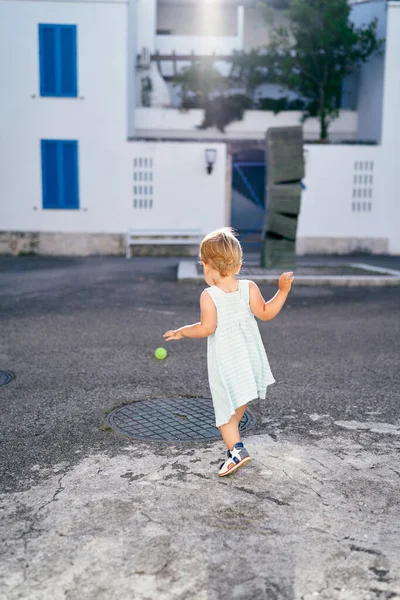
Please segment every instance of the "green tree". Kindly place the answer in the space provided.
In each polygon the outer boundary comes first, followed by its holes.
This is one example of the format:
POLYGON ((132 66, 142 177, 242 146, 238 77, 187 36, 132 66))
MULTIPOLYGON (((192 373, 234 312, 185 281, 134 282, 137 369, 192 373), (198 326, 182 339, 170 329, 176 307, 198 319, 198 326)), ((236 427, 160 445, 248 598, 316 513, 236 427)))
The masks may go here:
MULTIPOLYGON (((288 26, 275 29, 267 52, 260 52, 250 68, 247 63, 247 72, 251 72, 253 81, 258 79, 254 74, 258 70, 258 78, 279 83, 296 92, 308 102, 308 109, 304 114, 304 118, 311 116, 319 117, 321 142, 327 140, 329 124, 339 114, 338 101, 340 97, 343 78, 356 70, 374 54, 381 50, 383 41, 377 39, 377 20, 357 29, 349 18, 351 9, 346 0, 291 0, 288 11, 288 26)), ((267 8, 267 15, 269 2, 263 1, 267 8)), ((244 61, 244 57, 239 58, 239 63, 244 61)))

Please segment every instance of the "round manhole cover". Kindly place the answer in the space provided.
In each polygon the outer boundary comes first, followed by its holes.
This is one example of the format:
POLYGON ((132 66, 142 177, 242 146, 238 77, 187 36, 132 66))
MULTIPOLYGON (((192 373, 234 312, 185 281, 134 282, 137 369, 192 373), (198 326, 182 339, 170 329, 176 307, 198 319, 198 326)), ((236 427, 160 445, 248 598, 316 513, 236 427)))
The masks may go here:
POLYGON ((9 371, 4 371, 0 370, 0 385, 5 385, 15 379, 15 375, 13 372, 9 371))
MULTIPOLYGON (((114 430, 122 434, 136 439, 156 441, 187 442, 220 438, 220 433, 216 427, 212 400, 203 398, 175 398, 171 399, 159 399, 140 401, 113 410, 106 418, 107 424, 114 430)), ((239 427, 241 432, 245 431, 254 426, 255 416, 247 409, 240 423, 239 427)))

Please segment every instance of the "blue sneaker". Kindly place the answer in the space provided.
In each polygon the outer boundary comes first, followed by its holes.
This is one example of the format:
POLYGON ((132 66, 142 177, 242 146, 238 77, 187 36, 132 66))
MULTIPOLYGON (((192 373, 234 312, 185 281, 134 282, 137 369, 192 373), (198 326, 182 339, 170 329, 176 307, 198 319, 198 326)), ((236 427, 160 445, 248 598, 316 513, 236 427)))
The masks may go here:
POLYGON ((251 461, 251 457, 249 455, 242 442, 238 442, 230 452, 228 449, 227 455, 228 457, 226 461, 222 464, 218 473, 218 476, 221 477, 231 474, 235 472, 242 467, 246 465, 251 461))

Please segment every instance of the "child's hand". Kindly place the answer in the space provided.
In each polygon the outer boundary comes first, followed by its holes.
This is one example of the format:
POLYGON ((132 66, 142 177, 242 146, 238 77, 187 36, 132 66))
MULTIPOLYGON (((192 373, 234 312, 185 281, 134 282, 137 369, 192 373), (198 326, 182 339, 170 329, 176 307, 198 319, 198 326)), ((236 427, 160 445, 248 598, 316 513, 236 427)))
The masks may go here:
POLYGON ((293 272, 285 272, 280 276, 278 286, 280 290, 286 293, 290 293, 292 283, 294 279, 293 274, 293 272))
POLYGON ((183 333, 179 329, 177 330, 170 330, 166 332, 163 336, 163 337, 167 342, 170 341, 183 339, 183 333))

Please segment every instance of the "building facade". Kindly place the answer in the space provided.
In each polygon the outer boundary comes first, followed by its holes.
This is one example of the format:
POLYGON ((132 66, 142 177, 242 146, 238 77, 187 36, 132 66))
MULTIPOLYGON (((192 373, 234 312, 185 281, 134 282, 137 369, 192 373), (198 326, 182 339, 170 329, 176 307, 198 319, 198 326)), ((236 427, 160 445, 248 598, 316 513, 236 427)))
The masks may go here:
MULTIPOLYGON (((197 109, 184 112, 173 106, 167 69, 181 69, 193 53, 220 58, 222 70, 231 51, 267 41, 269 29, 260 27, 253 2, 220 1, 220 13, 213 4, 192 0, 171 1, 139 0, 0 0, 0 42, 3 58, 0 71, 4 92, 0 97, 0 252, 16 254, 34 252, 52 254, 123 254, 127 229, 181 230, 194 229, 205 231, 231 223, 232 142, 253 141, 261 146, 268 126, 298 124, 301 114, 294 111, 274 115, 265 111, 247 111, 243 120, 228 126, 224 134, 214 128, 198 130, 203 112, 197 109), (216 150, 216 161, 211 175, 207 172, 205 155, 208 149, 216 150), (147 90, 141 79, 151 78, 151 105, 143 106, 147 90), (207 27, 211 13, 205 11, 213 11, 212 28, 207 27)), ((380 143, 374 146, 306 144, 306 177, 298 235, 298 252, 345 252, 351 250, 400 253, 400 239, 395 224, 400 216, 396 179, 400 124, 398 114, 400 95, 397 65, 400 59, 400 1, 376 2, 384 8, 385 54, 378 59, 384 65, 367 66, 361 80, 358 105, 343 111, 331 128, 332 141, 353 141, 360 136, 360 118, 372 129, 370 115, 380 113, 372 135, 380 143), (369 79, 368 68, 379 70, 379 86, 369 79), (366 107, 364 115, 359 112, 362 102, 366 107)), ((306 141, 317 137, 317 124, 310 119, 304 127, 306 141)))
POLYGON ((10 58, 1 62, 2 77, 8 94, 1 94, 1 135, 0 247, 2 252, 28 252, 78 254, 124 252, 124 235, 129 228, 185 229, 197 227, 205 231, 226 223, 226 147, 220 144, 211 144, 218 153, 212 177, 207 174, 204 153, 210 144, 146 144, 128 140, 128 126, 136 107, 129 104, 129 94, 135 72, 128 73, 132 6, 120 0, 32 2, 10 0, 0 2, 0 37, 3 54, 10 58), (202 206, 203 210, 196 217, 191 204, 202 206))
MULTIPOLYGON (((271 22, 266 21, 259 9, 257 0, 223 0, 217 3, 197 0, 138 0, 136 6, 136 17, 131 21, 139 24, 137 28, 133 27, 132 36, 136 36, 136 61, 135 98, 130 99, 130 104, 135 106, 135 115, 131 124, 130 136, 145 139, 206 139, 211 137, 217 140, 264 140, 266 128, 277 126, 299 124, 303 113, 298 110, 282 111, 277 115, 271 110, 246 110, 242 120, 233 122, 222 132, 215 127, 200 130, 199 126, 203 119, 203 110, 196 108, 182 110, 180 88, 174 81, 174 77, 192 64, 211 64, 223 76, 229 75, 232 65, 232 57, 235 52, 248 51, 267 46, 270 41, 273 28, 288 24, 284 9, 275 10, 271 22)), ((360 133, 358 126, 358 115, 355 104, 347 101, 336 120, 331 124, 330 137, 332 141, 354 141, 360 133)), ((297 99, 297 95, 277 84, 264 84, 256 90, 255 95, 258 100, 297 99)), ((319 136, 319 124, 317 119, 308 119, 304 124, 304 133, 306 141, 316 141, 319 136)), ((351 80, 348 87, 355 87, 358 82, 351 80)), ((245 90, 235 90, 243 94, 245 90)))

